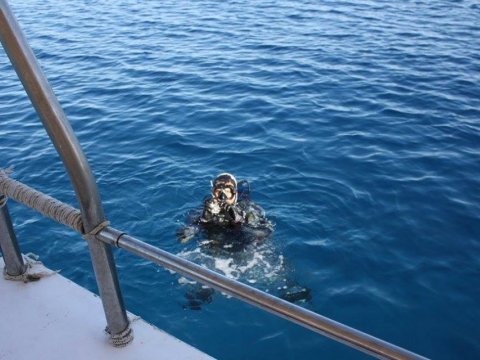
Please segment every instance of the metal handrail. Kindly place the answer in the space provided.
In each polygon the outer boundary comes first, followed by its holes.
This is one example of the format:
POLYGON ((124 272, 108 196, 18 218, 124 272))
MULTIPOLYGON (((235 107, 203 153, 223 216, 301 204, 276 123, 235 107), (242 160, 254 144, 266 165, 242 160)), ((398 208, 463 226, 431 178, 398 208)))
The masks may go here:
POLYGON ((47 132, 62 160, 68 173, 78 199, 85 231, 88 232, 105 220, 105 217, 96 183, 87 160, 71 126, 67 119, 65 114, 43 72, 19 25, 5 0, 0 0, 0 38, 4 48, 47 132))
MULTIPOLYGON (((0 39, 7 54, 50 138, 62 160, 67 171, 78 201, 82 217, 84 232, 88 233, 105 221, 105 217, 96 182, 91 171, 89 164, 70 124, 23 33, 20 28, 6 0, 0 0, 0 39)), ((112 335, 124 333, 128 329, 129 324, 119 284, 111 248, 97 241, 92 237, 88 237, 88 243, 98 287, 106 315, 109 330, 112 335)))
POLYGON ((98 234, 99 240, 125 250, 131 253, 153 262, 175 272, 221 291, 241 300, 316 332, 380 359, 426 359, 426 358, 335 321, 294 304, 247 285, 234 280, 146 243, 111 227, 107 227, 98 234))
POLYGON ((2 253, 5 260, 5 274, 12 276, 19 276, 25 273, 26 268, 18 244, 11 222, 10 215, 7 208, 7 197, 0 193, 0 248, 2 249, 2 253))
MULTIPOLYGON (((83 235, 87 234, 87 238, 98 285, 110 332, 113 336, 123 333, 129 329, 112 254, 111 247, 116 246, 207 285, 324 335, 381 359, 426 359, 421 356, 371 336, 249 286, 233 280, 141 241, 111 227, 105 227, 96 234, 88 234, 105 220, 97 187, 88 163, 72 129, 63 111, 5 0, 0 0, 0 39, 10 59, 68 172, 79 203, 83 224, 83 235)), ((5 234, 6 245, 15 251, 16 242, 10 222, 0 222, 5 234)))

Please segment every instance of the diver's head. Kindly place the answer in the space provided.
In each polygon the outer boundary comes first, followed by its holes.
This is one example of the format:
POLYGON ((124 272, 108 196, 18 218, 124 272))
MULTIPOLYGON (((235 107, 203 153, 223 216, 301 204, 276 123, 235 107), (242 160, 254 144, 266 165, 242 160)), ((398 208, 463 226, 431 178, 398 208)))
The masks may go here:
POLYGON ((222 204, 235 205, 237 201, 237 182, 234 176, 228 173, 222 173, 215 178, 212 183, 212 194, 213 198, 222 204))

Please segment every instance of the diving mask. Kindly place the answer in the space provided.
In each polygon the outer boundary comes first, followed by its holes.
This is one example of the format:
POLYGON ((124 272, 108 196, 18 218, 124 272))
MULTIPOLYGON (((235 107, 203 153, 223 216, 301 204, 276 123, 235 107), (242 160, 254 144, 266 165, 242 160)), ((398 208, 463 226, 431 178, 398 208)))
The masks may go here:
POLYGON ((234 176, 228 173, 224 173, 217 176, 217 177, 213 182, 212 194, 213 198, 221 204, 233 205, 236 204, 237 198, 237 182, 234 176))

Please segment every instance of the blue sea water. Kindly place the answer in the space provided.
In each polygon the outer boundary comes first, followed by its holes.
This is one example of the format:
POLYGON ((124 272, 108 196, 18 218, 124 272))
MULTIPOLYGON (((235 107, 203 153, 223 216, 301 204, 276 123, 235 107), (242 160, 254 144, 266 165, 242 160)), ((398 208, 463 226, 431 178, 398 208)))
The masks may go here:
MULTIPOLYGON (((433 359, 478 359, 480 355, 480 124, 480 7, 477 1, 319 1, 304 0, 252 1, 93 1, 11 0, 11 4, 85 151, 99 184, 106 214, 114 226, 148 242, 273 293, 286 278, 311 289, 312 300, 301 306, 433 359), (251 182, 253 198, 277 225, 273 236, 258 252, 246 253, 242 263, 203 254, 198 243, 180 244, 175 236, 188 211, 197 207, 209 190, 209 180, 225 170, 251 182)), ((369 357, 219 293, 199 311, 184 308, 187 284, 180 277, 121 251, 114 252, 127 308, 159 327, 219 359, 360 359, 369 357)), ((76 205, 67 176, 4 52, 0 49, 0 167, 15 166, 14 178, 64 201, 76 205)), ((45 264, 92 291, 97 291, 86 244, 78 235, 10 201, 15 228, 23 251, 38 253, 45 264)))

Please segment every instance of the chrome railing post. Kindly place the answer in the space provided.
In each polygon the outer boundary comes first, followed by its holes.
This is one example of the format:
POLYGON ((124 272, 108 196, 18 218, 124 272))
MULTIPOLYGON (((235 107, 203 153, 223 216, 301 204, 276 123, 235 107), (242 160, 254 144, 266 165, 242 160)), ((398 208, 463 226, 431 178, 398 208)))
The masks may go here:
POLYGON ((129 324, 118 282, 117 274, 110 246, 98 241, 95 235, 88 235, 106 220, 105 218, 97 186, 89 165, 74 133, 51 87, 43 73, 14 16, 5 0, 0 0, 0 40, 28 95, 64 164, 77 197, 80 207, 84 229, 88 243, 99 291, 105 311, 109 332, 114 340, 126 333, 130 339, 129 324))
POLYGON ((7 205, 7 197, 0 194, 0 247, 4 258, 6 274, 12 276, 19 276, 25 273, 26 269, 13 228, 7 205))

